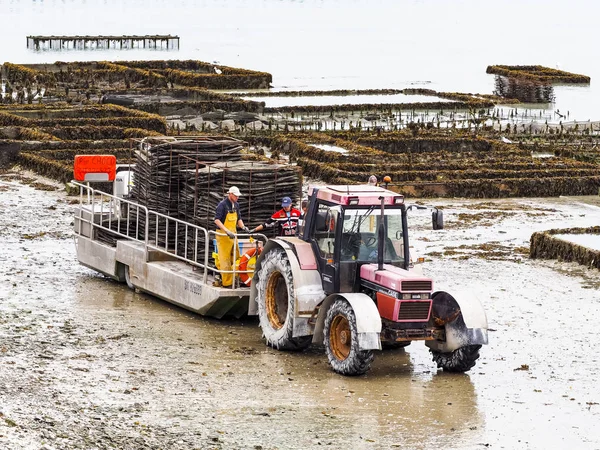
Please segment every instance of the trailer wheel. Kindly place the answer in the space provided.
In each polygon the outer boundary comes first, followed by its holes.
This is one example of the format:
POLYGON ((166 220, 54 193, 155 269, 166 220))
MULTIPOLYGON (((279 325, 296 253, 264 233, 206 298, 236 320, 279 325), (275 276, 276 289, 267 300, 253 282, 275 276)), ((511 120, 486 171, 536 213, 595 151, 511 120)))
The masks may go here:
POLYGON ((324 344, 329 362, 335 372, 344 375, 354 376, 364 374, 369 370, 374 357, 372 350, 359 350, 358 335, 355 312, 346 300, 340 298, 334 301, 327 312, 324 325, 324 344))
POLYGON ((293 337, 293 326, 295 311, 295 297, 292 270, 287 256, 282 249, 274 249, 265 254, 258 274, 257 291, 258 315, 261 328, 265 339, 268 345, 279 350, 300 350, 309 346, 312 341, 312 336, 293 337))
POLYGON ((131 277, 130 268, 128 265, 124 265, 124 274, 125 282, 129 289, 135 290, 135 287, 131 281, 131 277))
POLYGON ((433 361, 436 362, 438 368, 442 368, 444 371, 453 372, 465 372, 471 369, 475 365, 476 361, 479 357, 479 351, 482 345, 469 345, 457 349, 452 352, 444 353, 430 349, 433 361))

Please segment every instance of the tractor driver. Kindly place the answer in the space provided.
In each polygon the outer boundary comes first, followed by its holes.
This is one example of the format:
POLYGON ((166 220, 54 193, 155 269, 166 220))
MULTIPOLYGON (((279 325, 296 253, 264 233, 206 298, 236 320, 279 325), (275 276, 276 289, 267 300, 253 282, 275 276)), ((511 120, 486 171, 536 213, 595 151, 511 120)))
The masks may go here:
POLYGON ((277 225, 278 227, 278 236, 295 236, 297 231, 299 221, 302 214, 299 210, 292 208, 292 201, 290 197, 284 197, 281 204, 282 209, 274 213, 265 223, 258 226, 251 232, 261 231, 265 228, 271 228, 277 225))
MULTIPOLYGON (((249 229, 245 226, 241 217, 239 205, 237 200, 242 195, 236 186, 231 186, 228 191, 228 196, 219 203, 216 209, 215 217, 214 221, 217 227, 216 237, 219 260, 220 270, 225 271, 231 271, 233 261, 237 260, 237 253, 234 249, 234 239, 238 228, 242 230, 246 233, 249 233, 249 229)), ((233 273, 222 273, 222 288, 233 288, 233 273)))

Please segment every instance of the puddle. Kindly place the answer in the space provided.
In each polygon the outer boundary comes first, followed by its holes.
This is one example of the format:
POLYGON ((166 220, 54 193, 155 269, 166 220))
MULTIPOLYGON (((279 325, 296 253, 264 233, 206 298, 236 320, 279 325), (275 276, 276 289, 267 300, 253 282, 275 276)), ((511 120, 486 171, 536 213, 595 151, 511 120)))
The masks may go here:
POLYGON ((534 158, 541 158, 539 159, 552 158, 556 156, 552 153, 536 152, 532 152, 531 155, 534 158))
POLYGON ((324 144, 306 144, 322 150, 329 151, 331 151, 343 154, 347 154, 348 150, 341 147, 332 145, 324 144))

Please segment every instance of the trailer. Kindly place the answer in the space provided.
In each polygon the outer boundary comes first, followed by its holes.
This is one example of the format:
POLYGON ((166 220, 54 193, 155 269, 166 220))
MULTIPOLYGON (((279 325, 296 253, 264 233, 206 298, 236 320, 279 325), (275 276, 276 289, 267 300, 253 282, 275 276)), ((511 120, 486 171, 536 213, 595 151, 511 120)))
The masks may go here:
MULTIPOLYGON (((215 282, 223 271, 216 267, 213 261, 212 243, 216 236, 215 231, 153 211, 133 200, 106 193, 87 184, 73 181, 80 188, 79 203, 75 211, 74 229, 77 257, 81 264, 119 282, 124 282, 129 287, 152 295, 199 314, 219 318, 229 314, 238 318, 247 313, 250 293, 250 288, 239 281, 239 274, 244 273, 252 274, 251 268, 239 271, 234 263, 232 272, 236 283, 233 288, 219 287, 215 282)), ((264 235, 254 233, 251 238, 246 234, 236 234, 234 246, 242 257, 248 250, 258 247, 267 239, 264 235)), ((123 192, 123 188, 115 188, 115 191, 123 192)))

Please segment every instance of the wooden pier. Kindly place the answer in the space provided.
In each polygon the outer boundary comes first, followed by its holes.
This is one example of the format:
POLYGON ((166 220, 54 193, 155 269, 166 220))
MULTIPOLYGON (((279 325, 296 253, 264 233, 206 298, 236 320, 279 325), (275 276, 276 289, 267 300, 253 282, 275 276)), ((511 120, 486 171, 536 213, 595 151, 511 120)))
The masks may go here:
POLYGON ((27 48, 39 51, 84 50, 132 49, 179 50, 179 36, 165 35, 149 35, 141 36, 137 35, 125 36, 101 36, 27 36, 27 48))

